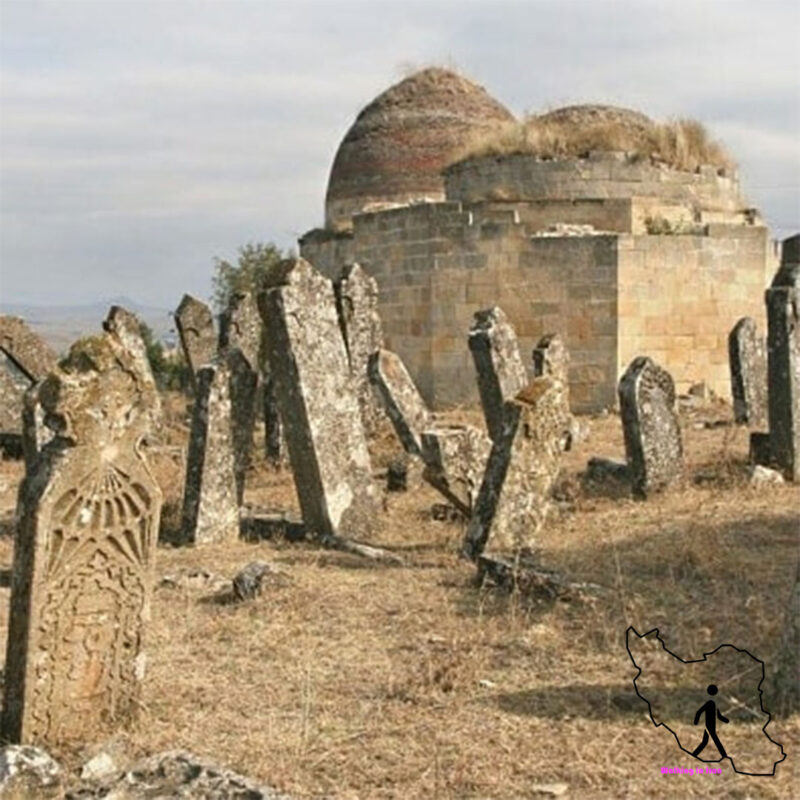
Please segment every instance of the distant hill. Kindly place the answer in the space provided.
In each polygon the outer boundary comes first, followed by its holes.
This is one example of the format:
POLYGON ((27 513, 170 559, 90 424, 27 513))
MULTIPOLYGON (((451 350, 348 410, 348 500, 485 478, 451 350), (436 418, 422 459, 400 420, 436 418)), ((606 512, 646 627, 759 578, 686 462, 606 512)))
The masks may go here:
POLYGON ((102 323, 112 305, 119 305, 134 313, 152 329, 155 336, 170 346, 178 341, 170 310, 144 306, 126 297, 118 297, 107 300, 83 305, 61 306, 42 306, 0 302, 0 313, 21 317, 50 344, 57 353, 62 353, 78 338, 100 332, 102 323))

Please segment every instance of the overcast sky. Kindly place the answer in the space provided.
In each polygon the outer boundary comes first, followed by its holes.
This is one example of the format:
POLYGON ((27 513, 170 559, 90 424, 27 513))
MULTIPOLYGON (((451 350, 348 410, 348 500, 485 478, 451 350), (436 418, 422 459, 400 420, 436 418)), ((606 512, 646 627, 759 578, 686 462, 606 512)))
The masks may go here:
POLYGON ((635 107, 657 118, 693 115, 728 145, 739 163, 744 191, 782 238, 800 228, 800 2, 796 0, 570 0, 493 2, 264 2, 180 0, 0 1, 0 204, 0 300, 65 305, 125 295, 144 303, 173 309, 185 290, 207 298, 215 255, 233 259, 238 244, 267 239, 288 247, 304 231, 322 222, 327 175, 336 147, 359 109, 413 66, 454 65, 517 113, 576 102, 603 102, 635 107))

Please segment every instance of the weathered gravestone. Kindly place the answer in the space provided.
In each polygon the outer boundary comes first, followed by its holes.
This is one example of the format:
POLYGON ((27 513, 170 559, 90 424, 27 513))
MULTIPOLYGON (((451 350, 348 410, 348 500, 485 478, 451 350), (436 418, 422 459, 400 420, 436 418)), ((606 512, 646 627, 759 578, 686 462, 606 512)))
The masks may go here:
POLYGON ((422 432, 432 424, 432 416, 400 357, 391 351, 380 349, 370 355, 368 363, 368 376, 384 405, 385 410, 401 444, 410 456, 422 457, 422 432))
POLYGON ((747 316, 738 321, 731 331, 728 340, 729 359, 734 416, 736 423, 743 424, 760 431, 768 430, 767 409, 767 367, 765 343, 763 337, 759 336, 755 321, 747 316))
POLYGON ((506 401, 513 398, 526 385, 528 378, 520 354, 517 338, 512 325, 500 307, 475 312, 474 321, 469 333, 468 343, 476 368, 479 394, 489 436, 495 442, 503 436, 504 406, 506 401))
POLYGON ((23 422, 23 396, 30 387, 55 367, 57 358, 49 346, 18 317, 0 315, 0 447, 15 454, 21 449, 23 422))
MULTIPOLYGON (((233 439, 231 400, 231 368, 227 356, 218 356, 212 364, 201 367, 197 375, 197 387, 191 422, 184 489, 182 530, 184 541, 196 544, 203 544, 235 540, 239 537, 239 502, 233 439)), ((235 351, 234 360, 242 358, 240 351, 235 351)))
POLYGON ((491 441, 483 431, 471 425, 448 425, 428 429, 422 433, 423 460, 425 464, 423 475, 426 481, 438 491, 467 518, 472 514, 478 492, 492 445, 491 441))
POLYGON ((647 357, 640 356, 634 359, 620 380, 618 389, 627 460, 630 467, 634 494, 643 498, 664 488, 678 478, 683 469, 683 454, 680 427, 676 409, 676 399, 674 383, 670 374, 647 357))
POLYGON ((153 560, 163 498, 141 452, 150 422, 148 390, 141 384, 133 355, 113 332, 76 343, 63 363, 46 378, 38 391, 47 424, 53 428, 56 437, 43 448, 21 485, 11 587, 10 621, 5 670, 2 734, 7 741, 60 744, 89 741, 137 712, 145 663, 144 644, 151 592, 153 560))
POLYGON ((368 375, 368 362, 371 355, 383 346, 383 336, 381 320, 377 310, 378 300, 378 283, 356 263, 344 267, 334 285, 338 316, 361 413, 362 421, 366 433, 369 437, 376 432, 381 418, 381 408, 374 395, 368 375))
POLYGON ((561 393, 564 413, 564 429, 562 435, 562 450, 570 450, 579 439, 586 436, 586 431, 569 411, 569 382, 568 377, 569 355, 566 345, 560 335, 555 333, 542 336, 532 351, 533 372, 535 377, 548 376, 554 381, 556 390, 561 393))
POLYGON ((213 316, 208 306, 190 295, 185 293, 175 313, 175 319, 183 352, 191 373, 195 386, 197 372, 202 366, 211 362, 217 350, 213 316))
POLYGON ((266 291, 259 296, 259 307, 267 332, 270 369, 274 378, 299 501, 305 523, 311 531, 322 536, 370 532, 377 508, 377 496, 372 481, 370 459, 337 315, 332 284, 303 259, 283 261, 269 276, 266 291))
POLYGON ((262 339, 262 324, 256 302, 250 293, 234 293, 220 319, 219 352, 227 362, 230 378, 230 403, 232 435, 238 502, 242 502, 244 494, 245 476, 251 460, 256 406, 256 395, 259 377, 260 350, 262 339))
POLYGON ((774 464, 789 481, 800 481, 800 233, 783 242, 781 265, 765 295, 768 320, 767 348, 768 356, 768 410, 771 457, 774 464))

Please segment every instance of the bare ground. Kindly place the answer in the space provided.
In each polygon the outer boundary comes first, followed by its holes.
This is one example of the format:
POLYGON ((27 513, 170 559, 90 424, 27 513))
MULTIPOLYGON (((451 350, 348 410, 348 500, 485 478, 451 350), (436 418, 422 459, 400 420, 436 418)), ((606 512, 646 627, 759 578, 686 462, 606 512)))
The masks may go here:
MULTIPOLYGON (((430 506, 441 499, 429 488, 388 496, 374 541, 404 555, 407 566, 383 566, 306 544, 266 541, 197 549, 162 546, 157 553, 156 576, 197 567, 229 577, 252 559, 274 561, 289 575, 249 604, 229 604, 207 589, 158 588, 154 596, 149 668, 141 719, 122 734, 131 755, 183 747, 300 797, 375 798, 536 798, 535 784, 567 783, 569 797, 677 797, 796 798, 800 715, 772 719, 768 730, 789 754, 773 779, 738 776, 725 761, 721 775, 660 775, 661 766, 693 766, 666 730, 654 727, 631 685, 636 672, 625 649, 625 629, 633 624, 641 634, 657 626, 670 649, 685 659, 698 658, 725 641, 746 649, 766 661, 765 705, 769 709, 771 657, 776 650, 798 554, 800 487, 751 488, 746 481, 747 432, 733 427, 697 429, 697 415, 683 419, 688 466, 684 484, 643 504, 618 492, 582 486, 579 477, 590 455, 623 456, 619 418, 593 419, 590 439, 566 456, 561 505, 542 533, 541 561, 574 579, 599 584, 604 590, 594 602, 542 605, 476 587, 473 567, 457 557, 462 525, 431 520, 430 506)), ((16 487, 22 475, 19 463, 0 463, 0 599, 4 641, 16 487)), ((297 508, 290 476, 257 463, 250 476, 247 500, 263 506, 297 508)), ((162 459, 156 468, 168 495, 165 525, 175 524, 182 479, 179 457, 162 459)), ((394 446, 388 433, 374 448, 376 469, 386 462, 394 446)), ((78 768, 85 751, 56 752, 70 768, 78 768)), ((738 738, 758 729, 742 720, 735 725, 738 738)), ((724 416, 724 408, 706 413, 707 418, 724 416)))

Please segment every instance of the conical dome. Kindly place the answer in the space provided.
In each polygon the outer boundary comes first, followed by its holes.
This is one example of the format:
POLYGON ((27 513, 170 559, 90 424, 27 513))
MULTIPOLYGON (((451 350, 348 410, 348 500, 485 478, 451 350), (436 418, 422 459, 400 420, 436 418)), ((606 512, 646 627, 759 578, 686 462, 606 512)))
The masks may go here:
POLYGON ((444 199, 444 187, 441 171, 448 162, 451 153, 464 145, 470 137, 500 123, 513 121, 513 115, 480 86, 450 71, 439 68, 429 68, 416 73, 386 90, 361 111, 338 148, 331 171, 326 198, 326 226, 338 230, 350 226, 352 215, 373 204, 406 203, 416 199, 444 199))

